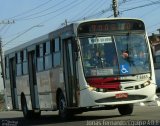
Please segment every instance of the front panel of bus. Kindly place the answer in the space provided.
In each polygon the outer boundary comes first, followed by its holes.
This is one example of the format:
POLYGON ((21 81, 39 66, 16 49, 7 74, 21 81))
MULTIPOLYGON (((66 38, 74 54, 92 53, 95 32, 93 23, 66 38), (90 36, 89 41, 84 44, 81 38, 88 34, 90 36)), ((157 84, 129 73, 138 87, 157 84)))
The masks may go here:
MULTIPOLYGON (((80 54, 82 63, 84 77, 87 84, 89 93, 84 92, 84 94, 90 96, 89 101, 95 104, 119 104, 134 103, 142 101, 150 101, 154 96, 156 87, 155 84, 154 76, 152 68, 153 68, 152 57, 151 57, 147 39, 146 39, 144 23, 139 20, 120 19, 118 20, 107 20, 87 22, 83 23, 79 25, 78 30, 79 43, 81 50, 80 54)), ((85 105, 84 97, 82 100, 82 104, 85 105)))

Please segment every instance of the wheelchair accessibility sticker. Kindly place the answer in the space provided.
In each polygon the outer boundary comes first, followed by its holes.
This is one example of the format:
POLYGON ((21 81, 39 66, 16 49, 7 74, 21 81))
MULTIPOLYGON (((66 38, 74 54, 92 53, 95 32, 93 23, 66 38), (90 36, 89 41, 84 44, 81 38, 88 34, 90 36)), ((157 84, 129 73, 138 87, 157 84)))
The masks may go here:
POLYGON ((123 74, 128 74, 129 72, 129 65, 127 64, 122 64, 124 65, 120 65, 120 73, 123 74))

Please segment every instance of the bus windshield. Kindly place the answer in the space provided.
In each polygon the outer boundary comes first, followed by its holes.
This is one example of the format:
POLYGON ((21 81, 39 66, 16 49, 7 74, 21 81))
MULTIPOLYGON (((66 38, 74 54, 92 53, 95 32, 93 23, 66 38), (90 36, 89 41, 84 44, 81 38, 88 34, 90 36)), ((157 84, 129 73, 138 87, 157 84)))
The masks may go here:
POLYGON ((104 36, 98 35, 80 38, 80 41, 82 53, 82 59, 84 72, 85 76, 99 76, 130 75, 146 73, 150 72, 149 53, 146 41, 144 34, 140 34, 128 33, 126 34, 110 35, 106 35, 104 36))

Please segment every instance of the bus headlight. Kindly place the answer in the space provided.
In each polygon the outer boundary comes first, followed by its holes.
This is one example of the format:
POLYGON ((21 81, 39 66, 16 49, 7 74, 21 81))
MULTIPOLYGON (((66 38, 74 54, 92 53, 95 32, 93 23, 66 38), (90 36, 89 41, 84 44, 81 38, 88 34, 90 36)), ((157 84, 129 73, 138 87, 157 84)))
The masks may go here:
POLYGON ((151 82, 149 80, 144 83, 144 87, 145 87, 151 84, 151 82))
POLYGON ((89 85, 88 90, 89 88, 89 92, 90 91, 103 92, 107 92, 108 90, 103 88, 99 88, 93 87, 89 85))
POLYGON ((96 91, 96 88, 89 85, 89 88, 88 86, 89 91, 96 91))

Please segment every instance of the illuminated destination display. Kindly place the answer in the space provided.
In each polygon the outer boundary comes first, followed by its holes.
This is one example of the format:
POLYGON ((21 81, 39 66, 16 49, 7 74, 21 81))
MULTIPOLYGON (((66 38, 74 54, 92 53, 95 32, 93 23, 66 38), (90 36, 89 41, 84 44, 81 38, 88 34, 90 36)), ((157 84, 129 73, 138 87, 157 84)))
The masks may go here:
POLYGON ((122 19, 124 20, 120 19, 122 20, 112 20, 100 21, 88 22, 80 24, 80 26, 78 28, 78 32, 79 34, 86 33, 104 32, 122 31, 137 30, 142 30, 146 29, 144 27, 144 23, 142 21, 136 20, 126 20, 122 19))

